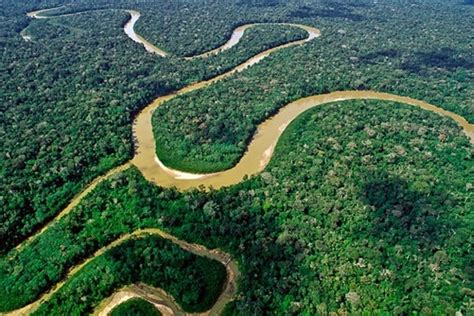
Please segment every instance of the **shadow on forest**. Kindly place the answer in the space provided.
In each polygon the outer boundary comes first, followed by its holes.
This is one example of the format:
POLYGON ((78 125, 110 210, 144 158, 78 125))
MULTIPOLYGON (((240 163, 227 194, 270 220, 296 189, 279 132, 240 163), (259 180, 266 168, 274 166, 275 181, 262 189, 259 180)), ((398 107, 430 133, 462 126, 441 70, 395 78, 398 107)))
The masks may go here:
POLYGON ((368 228, 369 234, 377 238, 389 240, 391 244, 396 244, 403 240, 408 243, 417 241, 423 250, 431 250, 440 245, 454 227, 458 227, 458 222, 453 216, 449 216, 453 201, 447 193, 429 188, 424 192, 412 189, 406 180, 383 173, 370 175, 362 187, 360 192, 362 201, 372 208, 368 216, 372 226, 368 228))
POLYGON ((338 3, 331 3, 331 7, 323 9, 316 9, 311 7, 305 6, 300 7, 294 11, 289 14, 290 17, 295 18, 344 18, 353 21, 357 22, 362 20, 364 18, 360 15, 353 13, 351 8, 347 5, 338 3))
POLYGON ((386 49, 388 50, 383 50, 371 52, 359 58, 362 63, 371 64, 373 64, 377 63, 380 59, 391 58, 395 58, 401 56, 401 52, 397 50, 393 49, 386 49))
POLYGON ((271 7, 275 6, 280 5, 281 0, 242 0, 237 3, 239 5, 247 5, 253 7, 271 7))
MULTIPOLYGON (((438 68, 444 69, 449 71, 453 71, 459 68, 470 70, 474 69, 474 59, 469 57, 463 57, 465 56, 469 56, 469 53, 446 47, 440 49, 427 52, 416 52, 412 54, 402 63, 401 68, 402 70, 420 75, 425 74, 429 69, 438 68)), ((392 49, 385 49, 387 50, 374 51, 360 57, 360 62, 366 64, 374 64, 381 62, 385 59, 401 59, 403 55, 403 51, 392 49)))
POLYGON ((460 55, 469 56, 469 53, 464 53, 458 50, 446 47, 437 50, 426 52, 418 52, 414 54, 414 57, 410 58, 402 65, 402 69, 410 72, 419 74, 423 73, 423 68, 441 68, 452 71, 458 68, 463 68, 469 70, 474 69, 474 60, 463 57, 460 55))

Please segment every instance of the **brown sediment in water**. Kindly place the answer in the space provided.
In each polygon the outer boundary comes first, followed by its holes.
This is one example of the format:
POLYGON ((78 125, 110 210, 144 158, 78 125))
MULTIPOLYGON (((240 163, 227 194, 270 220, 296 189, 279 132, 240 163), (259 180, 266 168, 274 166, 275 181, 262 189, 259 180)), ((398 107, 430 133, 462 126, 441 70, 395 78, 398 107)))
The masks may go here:
MULTIPOLYGON (((73 267, 69 272, 64 280, 58 283, 49 291, 41 296, 38 300, 7 315, 26 315, 31 313, 39 307, 42 303, 46 301, 55 293, 74 275, 95 258, 101 255, 107 250, 118 245, 124 241, 130 238, 145 234, 155 234, 171 241, 186 250, 201 256, 205 256, 212 259, 217 260, 226 266, 227 272, 227 281, 224 289, 213 307, 203 315, 218 314, 233 297, 237 289, 236 282, 239 272, 236 262, 232 260, 231 256, 218 250, 210 250, 202 246, 185 242, 158 229, 144 229, 124 236, 105 247, 95 252, 93 256, 80 264, 73 267)), ((319 31, 315 28, 304 26, 299 26, 309 31, 308 39, 291 42, 263 52, 253 57, 247 61, 231 70, 210 80, 200 82, 186 87, 180 90, 175 94, 159 98, 152 103, 152 106, 148 106, 137 118, 151 118, 151 112, 150 116, 142 115, 153 109, 153 104, 159 104, 179 94, 183 94, 206 86, 211 83, 225 78, 258 62, 273 52, 286 47, 303 44, 307 41, 319 36, 319 31)), ((131 161, 111 170, 105 175, 97 178, 87 186, 85 190, 75 197, 66 208, 57 215, 51 222, 46 225, 38 232, 16 247, 16 253, 20 251, 29 244, 50 227, 58 220, 69 213, 89 193, 100 183, 104 180, 130 167, 131 161)), ((133 27, 139 16, 132 11, 128 11, 131 15, 131 20, 125 25, 124 30, 129 29, 125 32, 130 36, 134 34, 133 27), (133 23, 129 22, 135 19, 133 23)), ((147 49, 157 52, 148 42, 144 43, 141 37, 138 36, 132 39, 139 43, 144 44, 147 49)), ((41 10, 30 13, 29 16, 36 18, 48 18, 45 16, 41 16, 40 14, 53 9, 41 10)), ((176 176, 180 176, 179 172, 172 170, 171 173, 176 176)), ((173 309, 169 298, 166 306, 173 309)), ((185 178, 190 176, 184 172, 181 176, 185 178)), ((153 136, 151 129, 148 136, 153 136)), ((235 37, 231 42, 235 42, 237 37, 235 37)), ((198 175, 193 176, 197 178, 202 178, 198 175)), ((218 49, 225 49, 225 45, 218 49)), ((162 170, 167 170, 164 165, 162 170)), ((134 127, 140 126, 134 123, 134 127)), ((152 165, 156 165, 155 160, 152 165)), ((158 289, 154 289, 155 294, 158 289)), ((252 26, 248 25, 245 28, 252 26)))
MULTIPOLYGON (((301 45, 320 36, 320 31, 315 28, 307 26, 287 23, 287 25, 301 28, 308 32, 308 37, 304 39, 295 41, 269 49, 256 55, 238 66, 227 72, 208 80, 203 81, 192 84, 181 89, 176 92, 157 98, 140 112, 135 119, 133 125, 133 131, 136 151, 134 157, 131 162, 136 166, 149 181, 164 187, 175 187, 181 190, 198 187, 202 185, 209 188, 210 187, 218 188, 240 182, 245 174, 240 174, 242 169, 237 169, 233 168, 226 171, 209 174, 195 174, 183 172, 166 167, 159 159, 156 155, 155 141, 152 128, 152 119, 153 111, 165 102, 186 93, 204 88, 213 83, 226 78, 251 66, 257 63, 274 52, 288 47, 301 45)), ((250 172, 247 174, 253 174, 256 172, 250 172)))
POLYGON ((407 97, 372 91, 339 91, 326 94, 312 96, 300 99, 286 105, 275 115, 259 125, 255 134, 246 151, 238 163, 233 167, 227 170, 210 174, 202 174, 198 175, 174 170, 163 165, 156 155, 155 142, 152 127, 152 112, 165 101, 169 100, 176 95, 158 98, 138 115, 135 121, 134 130, 137 152, 132 162, 149 181, 164 187, 174 187, 183 190, 200 187, 216 189, 236 184, 242 181, 244 177, 254 175, 260 172, 266 167, 270 160, 277 142, 287 125, 308 109, 332 102, 348 100, 371 100, 394 101, 414 106, 449 117, 458 123, 474 145, 474 125, 469 123, 461 116, 425 102, 407 97))
MULTIPOLYGON (((186 242, 175 237, 157 228, 150 228, 138 230, 132 233, 124 235, 106 246, 98 250, 89 258, 71 269, 64 280, 58 283, 50 290, 34 302, 22 308, 7 314, 16 316, 23 315, 28 315, 38 309, 41 304, 50 299, 53 294, 63 287, 66 283, 71 278, 94 259, 102 255, 107 251, 119 245, 128 240, 135 238, 141 238, 152 235, 158 236, 175 244, 184 250, 199 256, 203 256, 213 260, 218 261, 226 267, 227 275, 226 281, 223 290, 218 299, 211 309, 203 314, 218 315, 225 306, 235 295, 237 288, 236 284, 239 274, 238 266, 232 259, 230 255, 216 249, 212 250, 200 245, 186 242)), ((175 303, 171 296, 162 290, 158 290, 151 287, 147 287, 154 290, 146 291, 151 295, 155 295, 159 292, 163 293, 160 297, 165 305, 171 309, 175 308, 182 312, 181 308, 175 303)), ((101 304, 102 309, 109 305, 101 304)), ((142 290, 148 288, 141 286, 142 290)), ((135 289, 139 287, 139 285, 135 285, 135 289)), ((98 309, 97 313, 101 313, 98 309)))
POLYGON ((95 310, 92 315, 97 316, 107 316, 114 308, 131 299, 136 298, 140 298, 149 302, 154 305, 156 309, 160 311, 163 316, 180 315, 180 308, 176 305, 174 305, 174 301, 167 298, 167 294, 160 289, 149 287, 143 284, 138 284, 125 287, 119 290, 103 301, 95 310))
POLYGON ((166 58, 170 54, 152 44, 141 36, 136 33, 134 29, 136 23, 140 17, 140 13, 134 10, 126 10, 131 16, 130 20, 126 23, 124 27, 124 31, 130 39, 138 43, 143 45, 148 52, 154 53, 166 58))
MULTIPOLYGON (((102 181, 130 167, 131 164, 135 165, 149 181, 164 187, 176 187, 180 190, 201 187, 208 188, 212 187, 217 188, 228 186, 241 182, 245 175, 255 175, 266 167, 270 160, 277 142, 287 126, 302 113, 313 107, 337 101, 352 100, 374 100, 393 101, 411 105, 449 117, 456 121, 474 144, 474 125, 467 122, 463 117, 425 102, 407 97, 372 91, 341 91, 302 98, 286 105, 275 115, 259 125, 255 135, 238 164, 228 170, 211 174, 193 174, 171 169, 162 164, 156 156, 155 143, 151 121, 153 112, 157 107, 179 95, 203 88, 214 82, 228 77, 253 65, 277 50, 305 43, 319 36, 319 30, 308 26, 285 23, 278 23, 302 28, 309 33, 306 39, 292 42, 264 51, 231 70, 212 79, 192 84, 174 93, 156 99, 140 112, 134 121, 133 132, 136 142, 136 152, 134 158, 129 162, 111 170, 105 175, 97 178, 78 195, 71 202, 57 217, 37 233, 15 248, 20 251, 58 220, 67 214, 90 192, 102 181)), ((236 284, 239 274, 236 262, 227 254, 218 250, 210 250, 202 246, 185 242, 158 229, 143 229, 123 236, 99 250, 90 258, 70 270, 65 280, 61 281, 36 301, 18 310, 11 312, 10 315, 27 315, 38 308, 40 304, 47 300, 57 291, 74 275, 88 263, 108 250, 129 239, 152 234, 171 241, 187 251, 219 261, 227 267, 227 282, 219 298, 211 309, 204 315, 215 315, 220 313, 228 302, 232 300, 237 290, 236 284)), ((99 314, 108 308, 115 306, 130 297, 141 297, 150 301, 155 300, 155 307, 178 314, 184 313, 167 292, 140 284, 124 288, 103 302, 95 312, 99 314)), ((135 33, 134 25, 140 16, 137 11, 129 10, 131 18, 124 28, 125 33, 133 40, 144 45, 146 49, 162 56, 167 54, 135 33)), ((221 47, 193 57, 206 57, 231 47, 240 40, 245 29, 253 25, 243 26, 235 30, 235 37, 221 47)), ((30 12, 28 16, 36 18, 48 18, 40 14, 53 9, 30 12)))

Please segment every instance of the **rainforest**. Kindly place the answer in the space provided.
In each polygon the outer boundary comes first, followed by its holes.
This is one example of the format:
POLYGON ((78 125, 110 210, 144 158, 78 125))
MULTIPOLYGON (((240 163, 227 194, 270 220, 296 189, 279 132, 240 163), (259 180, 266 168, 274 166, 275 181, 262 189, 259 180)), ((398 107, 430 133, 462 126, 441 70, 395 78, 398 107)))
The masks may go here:
POLYGON ((3 0, 0 4, 0 126, 0 315, 392 315, 474 315, 474 4, 468 0, 148 0, 3 0))

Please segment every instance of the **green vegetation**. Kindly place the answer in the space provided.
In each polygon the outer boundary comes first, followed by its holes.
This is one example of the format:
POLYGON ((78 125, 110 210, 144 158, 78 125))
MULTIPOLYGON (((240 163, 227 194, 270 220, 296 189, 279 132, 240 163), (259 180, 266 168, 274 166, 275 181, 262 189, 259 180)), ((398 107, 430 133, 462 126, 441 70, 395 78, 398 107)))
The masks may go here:
POLYGON ((0 261, 0 312, 15 309, 33 301, 59 281, 64 278, 69 267, 79 263, 93 255, 94 251, 107 245, 122 235, 143 227, 160 227, 160 218, 155 217, 165 209, 173 210, 183 207, 183 202, 160 198, 160 189, 152 187, 139 176, 139 172, 134 169, 117 175, 108 181, 101 184, 94 190, 94 194, 89 194, 72 213, 57 222, 30 245, 14 255, 14 259, 10 260, 7 256, 0 261), (130 173, 135 176, 130 178, 126 177, 130 173), (148 202, 142 205, 143 200, 148 202))
POLYGON ((226 277, 226 271, 224 266, 218 262, 192 254, 167 241, 150 235, 149 237, 127 241, 120 245, 111 249, 85 266, 78 274, 74 276, 45 303, 41 305, 34 315, 64 315, 73 313, 82 315, 92 312, 94 307, 120 287, 138 282, 145 282, 149 285, 162 288, 172 295, 184 310, 190 312, 202 312, 208 310, 213 304, 219 295, 226 277))
MULTIPOLYGON (((176 1, 136 4, 125 1, 115 4, 105 1, 94 2, 81 0, 62 8, 59 12, 117 8, 136 9, 145 13, 136 27, 155 42, 180 55, 203 51, 223 43, 235 25, 255 21, 281 21, 298 22, 321 27, 323 34, 321 38, 300 48, 287 49, 222 84, 173 101, 158 110, 155 119, 156 139, 166 140, 157 149, 174 155, 164 158, 169 165, 195 171, 207 171, 227 168, 240 157, 257 123, 287 102, 306 95, 343 89, 371 89, 402 94, 425 100, 461 114, 472 122, 472 56, 466 36, 470 30, 472 7, 449 2, 419 3, 408 10, 395 3, 366 4, 362 3, 329 4, 322 2, 304 6, 297 1, 268 6, 263 3, 250 2, 237 5, 231 1, 222 1, 203 9, 202 5, 176 1), (208 10, 198 33, 194 24, 203 11, 208 10), (162 7, 167 8, 165 24, 157 13, 162 7), (152 33, 166 34, 173 27, 172 36, 157 38, 152 33), (188 14, 169 14, 182 9, 188 14), (183 43, 186 47, 174 47, 172 43, 183 43), (174 25, 183 25, 183 32, 179 31, 174 25), (224 19, 223 12, 234 12, 224 19), (208 36, 204 29, 216 35, 208 36), (158 117, 166 119, 157 124, 158 117)), ((130 158, 133 152, 131 129, 133 115, 154 98, 191 82, 215 75, 244 60, 243 51, 254 52, 288 39, 284 34, 261 40, 262 46, 255 47, 255 39, 247 42, 255 51, 240 47, 206 60, 185 61, 174 58, 159 58, 146 53, 143 48, 125 37, 121 27, 128 18, 124 11, 105 10, 49 20, 33 20, 27 31, 35 39, 27 44, 18 34, 30 23, 24 12, 35 9, 60 5, 66 2, 50 1, 22 3, 10 0, 1 4, 5 17, 0 24, 1 43, 3 48, 1 80, 2 128, 0 136, 3 143, 0 162, 2 193, 0 219, 0 251, 4 252, 23 239, 56 213, 93 178, 130 158)))
POLYGON ((229 168, 239 160, 254 132, 257 125, 284 105, 301 97, 341 90, 372 90, 403 95, 426 101, 462 115, 470 122, 474 122, 474 67, 474 57, 470 41, 465 39, 471 28, 470 22, 474 16, 474 10, 455 4, 420 3, 407 10, 395 4, 367 4, 360 7, 338 3, 333 13, 319 9, 317 5, 296 10, 287 7, 288 19, 320 28, 323 36, 301 47, 283 50, 273 55, 246 71, 229 78, 208 88, 184 95, 164 104, 155 112, 153 120, 157 154, 167 166, 190 172, 212 172, 229 168))
POLYGON ((162 315, 155 307, 154 305, 142 299, 136 298, 132 298, 121 304, 113 309, 110 314, 112 316, 158 316, 162 315))
POLYGON ((312 314, 340 310, 354 312, 407 314, 413 311, 447 315, 456 310, 466 311, 474 282, 471 269, 473 258, 469 251, 472 239, 474 200, 472 198, 473 152, 468 140, 451 120, 412 107, 386 102, 351 101, 322 106, 309 111, 290 125, 280 140, 274 157, 264 173, 231 188, 208 193, 194 191, 183 194, 153 186, 143 179, 137 170, 131 169, 99 185, 79 206, 12 259, 0 262, 1 302, 8 302, 18 296, 24 302, 33 300, 26 293, 38 295, 51 286, 72 266, 124 233, 147 227, 164 227, 173 234, 185 240, 230 251, 240 264, 241 275, 238 299, 228 307, 229 313, 250 314, 298 312, 312 314), (41 289, 37 282, 58 274, 41 289))
MULTIPOLYGON (((223 192, 216 193, 212 203, 202 206, 205 217, 199 226, 211 227, 206 233, 235 246, 235 253, 242 253, 245 275, 239 283, 245 296, 233 306, 237 314, 279 313, 324 314, 338 310, 353 313, 384 314, 409 314, 413 312, 440 314, 452 314, 457 310, 468 312, 474 284, 471 253, 474 203, 472 191, 474 164, 472 147, 451 121, 413 108, 388 103, 359 101, 339 103, 312 110, 292 124, 279 142, 275 157, 264 173, 254 179, 223 192)), ((199 217, 190 213, 172 216, 164 224, 168 226, 178 217, 181 221, 172 232, 191 237, 192 228, 185 226, 187 222, 197 223, 199 217)), ((199 241, 211 239, 198 231, 199 241)))
POLYGON ((138 32, 154 43, 159 43, 160 47, 179 56, 191 56, 199 54, 220 46, 229 39, 234 29, 241 25, 256 22, 260 23, 269 22, 287 22, 283 8, 278 9, 247 6, 240 4, 236 5, 234 1, 225 1, 207 2, 205 6, 198 2, 184 2, 170 1, 160 6, 144 11, 143 19, 138 21, 136 27, 138 32), (180 12, 179 17, 176 17, 176 12, 180 12))
MULTIPOLYGON (((163 93, 175 85, 177 81, 157 84, 143 79, 144 74, 151 74, 156 63, 155 58, 146 54, 123 35, 119 24, 128 19, 124 12, 96 12, 89 15, 79 15, 51 21, 35 21, 29 31, 36 40, 27 43, 18 37, 7 42, 3 58, 5 69, 2 73, 2 126, 2 153, 1 165, 2 193, 1 206, 0 251, 5 251, 21 240, 39 225, 56 213, 93 178, 129 158, 133 151, 131 143, 131 116, 156 93, 163 93), (82 21, 75 27, 84 30, 80 33, 57 25, 73 21, 82 21), (55 31, 62 28, 65 38, 57 37, 55 31), (127 78, 136 78, 142 82, 132 82, 127 78), (105 50, 104 41, 109 45, 105 50)), ((168 67, 162 65, 163 72, 172 71, 172 65, 168 62, 168 67)))
POLYGON ((143 48, 126 37, 121 27, 128 19, 128 14, 123 11, 103 10, 45 20, 33 20, 27 31, 33 37, 33 42, 25 42, 15 33, 6 43, 6 49, 2 59, 5 70, 1 73, 2 87, 2 110, 1 120, 4 127, 0 132, 2 147, 0 163, 2 192, 0 199, 0 253, 4 252, 23 239, 67 204, 69 200, 97 176, 131 158, 133 152, 132 133, 132 122, 134 114, 159 95, 167 93, 188 83, 216 75, 242 62, 251 56, 267 48, 304 37, 306 33, 299 29, 277 26, 257 27, 248 31, 240 44, 223 53, 205 60, 185 61, 173 58, 160 58, 147 53, 143 48))
MULTIPOLYGON (((1 87, 0 92, 0 241, 0 313, 29 304, 66 277, 68 270, 123 235, 142 228, 161 228, 183 240, 229 251, 240 264, 239 294, 226 308, 227 315, 300 314, 430 314, 439 315, 470 314, 474 297, 474 258, 472 253, 474 221, 474 148, 451 120, 415 108, 389 102, 363 101, 339 102, 310 110, 291 124, 280 140, 273 159, 264 172, 233 187, 207 193, 194 190, 184 193, 152 186, 134 167, 103 182, 74 209, 21 251, 11 249, 52 217, 95 177, 131 158, 133 152, 132 123, 135 114, 156 97, 223 72, 265 49, 304 36, 301 30, 279 26, 260 26, 249 30, 239 45, 212 58, 189 61, 176 57, 160 58, 151 54, 125 36, 122 27, 129 17, 122 9, 135 9, 144 13, 136 28, 145 37, 179 57, 202 52, 223 44, 237 25, 254 22, 295 22, 320 27, 322 37, 302 46, 282 50, 247 70, 200 91, 181 96, 157 109, 153 119, 159 154, 167 165, 190 171, 208 171, 228 168, 240 158, 257 124, 289 102, 304 96, 340 90, 374 90, 405 95, 438 105, 474 121, 472 32, 473 8, 468 1, 423 0, 411 3, 387 1, 221 0, 212 3, 181 0, 174 1, 34 0, 26 2, 7 0, 0 4, 1 87), (24 14, 30 10, 69 4, 56 12, 91 12, 60 18, 30 21, 24 14), (19 34, 24 28, 33 41, 25 42, 19 34)), ((124 285, 141 281, 164 288, 189 312, 209 309, 221 291, 225 270, 221 264, 193 255, 158 237, 150 237, 128 241, 91 262, 36 311, 40 314, 82 314, 91 311, 100 301, 124 285)))

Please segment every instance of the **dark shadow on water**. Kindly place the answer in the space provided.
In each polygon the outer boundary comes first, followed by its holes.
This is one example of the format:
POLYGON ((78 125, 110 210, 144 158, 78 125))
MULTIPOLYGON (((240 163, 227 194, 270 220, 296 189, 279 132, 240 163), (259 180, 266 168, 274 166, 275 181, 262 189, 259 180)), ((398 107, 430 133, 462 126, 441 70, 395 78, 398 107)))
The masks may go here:
POLYGON ((452 229, 458 226, 457 221, 448 214, 455 200, 446 193, 428 188, 425 193, 412 188, 406 180, 391 176, 383 172, 379 172, 368 176, 366 181, 361 187, 361 200, 370 207, 367 232, 374 237, 386 240, 393 244, 416 241, 423 250, 434 250, 450 234, 452 229))

